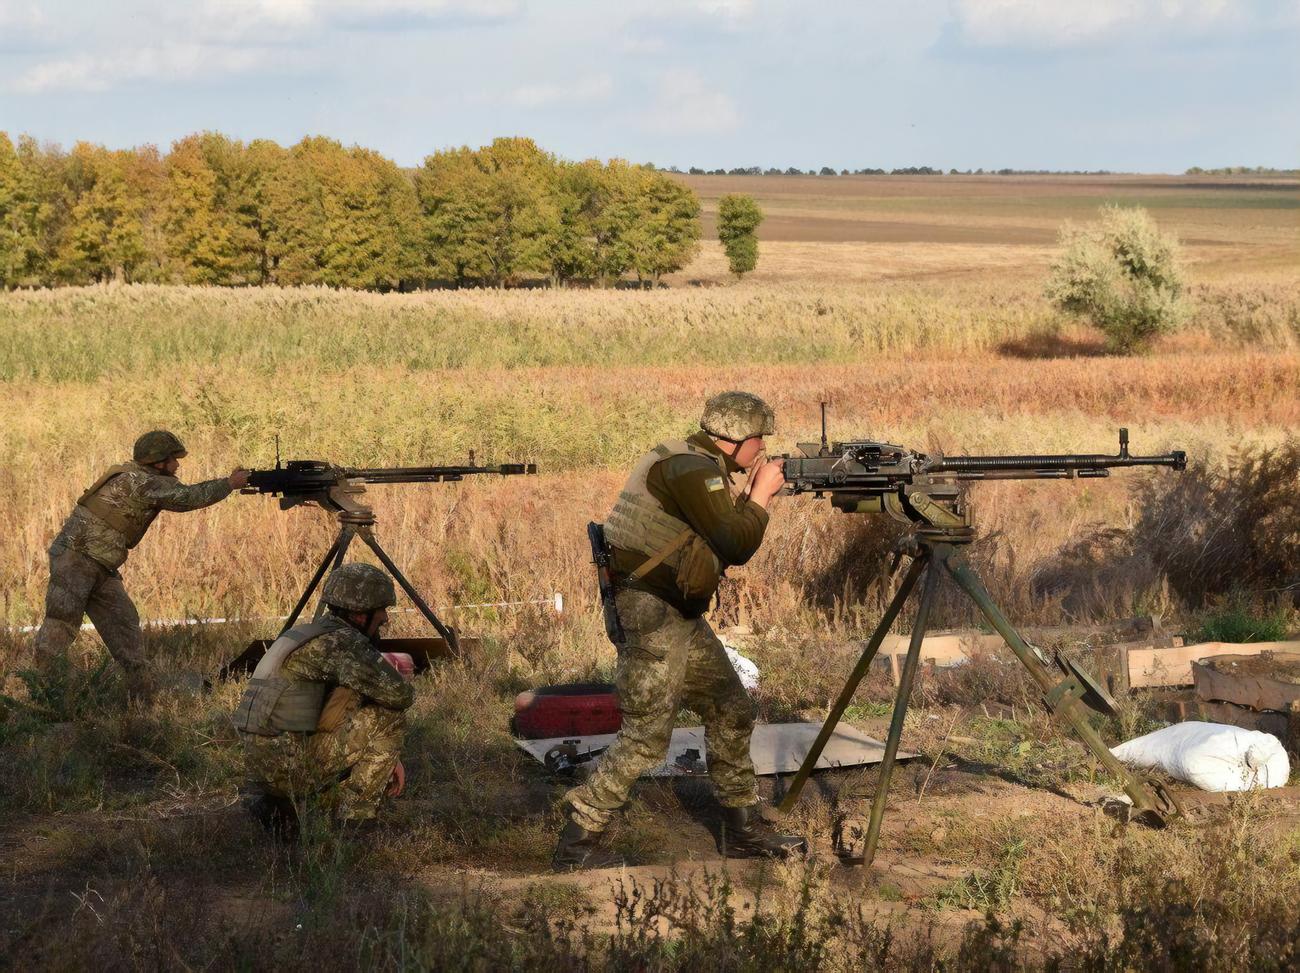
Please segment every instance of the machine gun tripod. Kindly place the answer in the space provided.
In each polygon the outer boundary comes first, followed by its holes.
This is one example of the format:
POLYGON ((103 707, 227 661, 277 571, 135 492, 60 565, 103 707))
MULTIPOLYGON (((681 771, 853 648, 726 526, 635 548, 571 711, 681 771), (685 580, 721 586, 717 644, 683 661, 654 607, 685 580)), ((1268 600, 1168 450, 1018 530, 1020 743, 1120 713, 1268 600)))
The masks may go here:
POLYGON ((924 575, 906 658, 901 673, 861 860, 868 865, 873 860, 915 673, 939 583, 945 575, 951 578, 1001 636, 1042 692, 1047 710, 1067 724, 1110 773, 1118 778, 1132 803, 1132 819, 1159 827, 1182 812, 1175 798, 1159 782, 1142 780, 1114 757, 1088 719, 1084 708, 1114 716, 1115 702, 1081 666, 1059 652, 1051 660, 1024 639, 1006 617, 960 551, 974 540, 973 523, 954 480, 1023 478, 1034 479, 1108 476, 1110 467, 1161 466, 1182 470, 1187 460, 1180 450, 1159 456, 1139 457, 1129 455, 1127 429, 1120 432, 1120 452, 1115 455, 1068 455, 931 457, 888 444, 864 441, 826 444, 824 404, 822 444, 802 445, 805 457, 786 457, 787 492, 829 494, 835 507, 849 513, 884 513, 912 527, 900 546, 899 555, 912 557, 907 572, 834 704, 779 807, 784 812, 790 811, 891 627, 924 575))
MULTIPOLYGON (((454 482, 478 474, 515 475, 536 474, 536 464, 504 464, 490 467, 476 466, 472 452, 467 466, 384 468, 345 468, 314 460, 292 460, 282 466, 277 456, 275 469, 251 471, 245 493, 279 494, 281 510, 302 504, 312 504, 334 513, 340 526, 338 534, 320 562, 281 630, 281 634, 293 627, 329 571, 341 565, 353 541, 358 538, 371 550, 452 652, 458 651, 459 645, 455 631, 440 620, 379 542, 375 534, 376 519, 372 508, 361 501, 368 483, 454 482)), ((322 600, 315 609, 315 618, 320 619, 327 608, 322 600)))

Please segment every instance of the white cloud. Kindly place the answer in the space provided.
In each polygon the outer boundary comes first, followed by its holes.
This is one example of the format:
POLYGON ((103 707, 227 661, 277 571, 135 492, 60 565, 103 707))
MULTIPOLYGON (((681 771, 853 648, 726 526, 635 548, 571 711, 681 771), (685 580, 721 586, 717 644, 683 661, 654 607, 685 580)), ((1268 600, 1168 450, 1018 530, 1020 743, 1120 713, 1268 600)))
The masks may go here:
POLYGON ((329 27, 354 28, 398 28, 443 22, 494 22, 518 15, 522 11, 521 0, 204 0, 195 10, 167 7, 163 13, 206 41, 224 41, 244 39, 283 43, 300 42, 310 33, 329 27))
POLYGON ((548 82, 527 84, 511 90, 501 100, 508 104, 524 108, 537 108, 558 105, 598 104, 608 102, 614 94, 614 80, 608 75, 597 75, 565 82, 548 82))
POLYGON ((1228 0, 953 0, 953 14, 965 39, 980 46, 1013 46, 1063 48, 1096 42, 1135 32, 1150 32, 1152 37, 1192 34, 1241 23, 1252 18, 1242 5, 1228 0))
POLYGON ((712 135, 729 133, 737 129, 740 123, 740 115, 731 97, 708 83, 701 75, 690 69, 673 69, 661 76, 653 105, 645 117, 645 126, 652 132, 669 135, 712 135))
POLYGON ((11 86, 12 90, 30 94, 58 91, 104 91, 124 83, 143 82, 168 83, 207 80, 262 71, 272 66, 285 66, 284 53, 258 48, 242 48, 195 44, 174 44, 121 50, 110 54, 73 56, 37 64, 19 77, 11 86))
POLYGON ((0 0, 0 50, 12 50, 45 40, 51 32, 52 24, 37 4, 28 0, 0 0))

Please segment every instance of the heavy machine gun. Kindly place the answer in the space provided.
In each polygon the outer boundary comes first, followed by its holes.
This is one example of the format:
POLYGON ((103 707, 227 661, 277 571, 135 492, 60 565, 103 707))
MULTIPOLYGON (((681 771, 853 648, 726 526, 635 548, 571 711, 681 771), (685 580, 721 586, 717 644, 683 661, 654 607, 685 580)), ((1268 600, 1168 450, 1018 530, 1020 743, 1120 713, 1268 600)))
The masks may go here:
POLYGON ((789 812, 890 629, 920 579, 925 576, 899 684, 862 855, 854 860, 869 863, 874 855, 890 781, 923 640, 940 578, 946 573, 971 600, 1008 645, 1042 691, 1046 708, 1070 726, 1111 775, 1119 779, 1132 802, 1133 818, 1158 826, 1182 812, 1173 797, 1158 782, 1141 780, 1114 757, 1088 719, 1085 708, 1113 716, 1115 704, 1103 687, 1076 662, 1060 653, 1050 658, 1022 637, 1004 615, 959 549, 974 541, 973 520, 961 488, 965 482, 999 479, 1060 479, 1107 477, 1112 469, 1132 467, 1186 468, 1186 453, 1179 451, 1149 456, 1130 455, 1127 429, 1120 429, 1119 453, 961 456, 929 455, 891 444, 867 440, 829 443, 826 432, 826 406, 823 402, 821 443, 800 444, 801 456, 784 456, 785 493, 829 496, 833 507, 848 513, 886 514, 910 528, 901 540, 894 568, 904 556, 912 558, 909 568, 779 806, 789 812))
POLYGON ((471 453, 469 465, 378 468, 347 468, 316 460, 291 460, 283 465, 278 459, 274 469, 250 471, 248 486, 241 492, 279 495, 281 508, 288 509, 299 504, 314 503, 329 509, 346 509, 350 505, 350 498, 360 495, 367 484, 435 483, 460 481, 471 475, 516 475, 537 474, 536 464, 513 463, 490 466, 477 466, 471 453))
MULTIPOLYGON (((440 620, 379 543, 374 532, 376 520, 373 509, 362 501, 368 484, 394 484, 458 482, 475 475, 530 475, 538 473, 536 465, 529 463, 510 463, 491 466, 478 466, 471 451, 468 465, 376 468, 343 467, 319 460, 292 460, 281 464, 278 444, 275 468, 250 471, 248 486, 240 491, 247 494, 266 494, 280 496, 280 508, 286 510, 299 505, 312 504, 334 513, 340 525, 339 534, 320 562, 313 576, 281 630, 282 634, 294 625, 328 572, 342 564, 353 539, 360 538, 372 551, 446 643, 450 651, 458 651, 456 633, 440 620)), ((322 601, 316 608, 316 619, 323 615, 326 607, 322 601)))

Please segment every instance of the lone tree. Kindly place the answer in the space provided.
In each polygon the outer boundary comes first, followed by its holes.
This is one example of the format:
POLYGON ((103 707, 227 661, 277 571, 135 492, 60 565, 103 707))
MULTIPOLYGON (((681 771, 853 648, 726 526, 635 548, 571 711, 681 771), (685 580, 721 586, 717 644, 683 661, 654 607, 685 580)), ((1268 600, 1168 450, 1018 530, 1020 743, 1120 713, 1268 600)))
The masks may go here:
POLYGON ((738 278, 755 269, 758 257, 758 245, 756 231, 763 219, 762 210, 751 196, 740 194, 730 194, 722 197, 719 202, 718 234, 728 258, 730 269, 738 278))
POLYGON ((1088 319, 1104 333, 1109 349, 1123 354, 1145 351, 1158 336, 1176 330, 1186 316, 1178 241, 1171 235, 1162 234, 1145 209, 1106 206, 1099 222, 1080 227, 1067 224, 1061 232, 1062 254, 1053 265, 1045 294, 1062 310, 1088 319))

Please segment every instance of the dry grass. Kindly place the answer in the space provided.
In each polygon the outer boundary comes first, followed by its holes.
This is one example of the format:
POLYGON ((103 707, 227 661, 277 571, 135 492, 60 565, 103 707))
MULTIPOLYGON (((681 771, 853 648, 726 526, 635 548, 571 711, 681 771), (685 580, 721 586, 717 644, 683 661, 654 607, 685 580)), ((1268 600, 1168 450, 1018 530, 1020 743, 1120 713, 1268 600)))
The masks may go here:
MULTIPOLYGON (((324 838, 290 855, 274 850, 233 807, 240 769, 226 720, 240 686, 122 714, 121 688, 94 635, 81 638, 70 689, 53 718, 12 702, 0 711, 0 839, 11 859, 0 897, 18 904, 0 930, 0 954, 54 967, 326 967, 340 955, 377 968, 776 968, 826 968, 981 969, 1047 964, 1055 951, 1078 946, 1088 969, 1112 969, 1119 933, 1127 950, 1163 948, 1149 930, 1176 925, 1204 968, 1248 967, 1294 929, 1295 845, 1282 811, 1245 804, 1208 830, 1124 834, 1065 795, 1091 787, 1092 765, 1044 719, 985 720, 975 704, 992 697, 1021 706, 1025 687, 996 661, 923 686, 904 741, 928 758, 900 782, 882 848, 924 878, 902 888, 816 867, 741 874, 722 897, 694 877, 612 902, 606 889, 521 894, 506 878, 542 871, 563 791, 518 755, 505 728, 513 694, 528 685, 609 674, 614 661, 593 608, 582 524, 605 513, 631 459, 657 438, 690 430, 702 399, 722 387, 751 387, 777 405, 780 450, 816 436, 818 400, 832 400, 833 431, 954 452, 1109 450, 1122 423, 1139 451, 1184 448, 1211 471, 1223 471, 1236 444, 1282 445, 1300 420, 1300 287, 1279 255, 1269 210, 1251 246, 1201 245, 1194 329, 1142 359, 1101 358, 1096 337, 1060 322, 1041 299, 1041 246, 774 246, 753 283, 632 293, 471 292, 381 296, 312 291, 214 292, 195 289, 108 288, 0 297, 0 614, 8 625, 39 617, 47 544, 81 488, 145 427, 171 425, 191 446, 184 478, 221 475, 238 462, 267 466, 277 431, 287 454, 361 465, 457 462, 473 447, 482 460, 537 459, 541 477, 373 490, 381 538, 435 604, 566 594, 567 612, 451 612, 460 627, 487 637, 481 655, 421 680, 410 740, 411 791, 375 844, 353 850, 324 838), (970 904, 995 906, 1030 926, 965 925, 970 904), (931 759, 937 768, 923 801, 917 791, 931 759), (1233 930, 1268 926, 1252 945, 1233 930), (943 745, 945 728, 975 744, 943 745)), ((880 569, 892 532, 803 498, 780 500, 760 555, 728 579, 715 620, 756 630, 746 648, 766 675, 757 697, 765 719, 819 712, 840 684, 890 588, 880 569)), ((1031 583, 1095 528, 1124 532, 1148 512, 1139 474, 1079 483, 992 483, 978 486, 976 567, 1017 622, 1057 622, 1063 606, 1083 620, 1180 605, 1174 592, 1138 585, 1103 545, 1036 590, 1031 583)), ((161 518, 123 572, 146 617, 278 614, 293 600, 335 528, 319 510, 279 511, 270 498, 236 497, 206 512, 161 518)), ((617 839, 637 862, 664 863, 699 827, 666 792, 647 787, 617 839)), ((212 673, 267 621, 242 627, 149 632, 148 649, 161 667, 212 673)), ((797 817, 819 840, 828 832, 835 793, 810 796, 797 817)), ((26 637, 0 636, 0 670, 22 661, 26 637)), ((970 622, 969 608, 946 596, 936 624, 970 622)), ((1243 208, 1216 239, 1250 236, 1243 208)), ((943 205, 891 203, 913 222, 943 205)), ((877 721, 886 708, 876 701, 854 718, 877 721)), ((687 276, 712 278, 708 254, 687 276)), ((888 687, 872 683, 863 698, 885 700, 888 687)), ((1129 711, 1125 733, 1148 718, 1129 711)))

